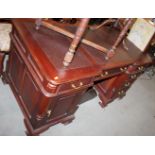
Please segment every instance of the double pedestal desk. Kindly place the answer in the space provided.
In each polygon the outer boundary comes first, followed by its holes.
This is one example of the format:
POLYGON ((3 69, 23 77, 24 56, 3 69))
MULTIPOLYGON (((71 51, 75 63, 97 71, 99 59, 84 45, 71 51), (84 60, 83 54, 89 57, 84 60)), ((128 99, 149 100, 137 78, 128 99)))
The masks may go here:
POLYGON ((104 107, 113 100, 119 97, 123 97, 132 84, 137 78, 141 74, 145 71, 145 69, 152 65, 152 59, 147 53, 143 54, 136 49, 133 45, 129 51, 125 50, 122 44, 116 51, 115 56, 108 60, 105 60, 105 55, 99 52, 95 49, 81 43, 72 62, 68 67, 64 67, 62 62, 65 54, 70 44, 71 40, 68 38, 56 32, 43 27, 42 27, 37 31, 33 20, 28 21, 19 19, 15 19, 13 22, 13 30, 11 34, 11 50, 9 54, 9 58, 7 62, 4 80, 9 84, 24 115, 24 122, 27 129, 26 134, 29 135, 37 135, 46 130, 53 125, 60 123, 68 124, 74 119, 74 114, 79 107, 80 99, 87 91, 89 89, 95 88, 100 99, 101 100, 100 105, 104 107))

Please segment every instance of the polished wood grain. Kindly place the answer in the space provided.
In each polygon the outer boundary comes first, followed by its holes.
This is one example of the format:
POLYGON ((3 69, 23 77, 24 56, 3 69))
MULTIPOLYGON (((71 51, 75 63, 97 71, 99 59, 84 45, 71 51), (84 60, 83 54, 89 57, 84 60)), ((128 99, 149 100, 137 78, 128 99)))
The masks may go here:
MULTIPOLYGON (((66 69, 63 65, 63 59, 72 41, 72 40, 65 36, 41 26, 38 32, 35 28, 35 20, 29 19, 30 20, 20 19, 13 19, 13 31, 11 34, 11 51, 9 54, 9 58, 7 62, 5 75, 6 75, 5 79, 11 88, 24 115, 24 122, 27 128, 26 135, 38 135, 53 125, 60 123, 66 124, 71 122, 74 118, 74 114, 78 108, 82 97, 90 88, 103 82, 108 93, 99 96, 105 97, 104 106, 114 98, 119 97, 118 93, 122 88, 122 80, 124 85, 126 80, 131 78, 134 81, 137 77, 133 74, 137 74, 141 73, 143 68, 146 68, 151 65, 152 61, 151 57, 147 53, 143 54, 138 51, 136 47, 129 43, 131 52, 125 50, 122 45, 118 48, 116 54, 107 62, 105 59, 106 55, 91 47, 81 43, 71 64, 66 69), (115 94, 110 95, 111 89, 117 86, 115 94), (119 82, 110 82, 114 76, 119 82)), ((111 29, 103 29, 101 35, 110 33, 111 29)), ((97 40, 101 42, 100 37, 93 36, 90 32, 87 37, 94 38, 92 39, 98 38, 97 40)), ((113 39, 112 35, 110 40, 104 40, 104 44, 108 45, 113 39)), ((101 95, 101 89, 99 93, 101 95)), ((123 90, 126 92, 127 89, 123 90)))

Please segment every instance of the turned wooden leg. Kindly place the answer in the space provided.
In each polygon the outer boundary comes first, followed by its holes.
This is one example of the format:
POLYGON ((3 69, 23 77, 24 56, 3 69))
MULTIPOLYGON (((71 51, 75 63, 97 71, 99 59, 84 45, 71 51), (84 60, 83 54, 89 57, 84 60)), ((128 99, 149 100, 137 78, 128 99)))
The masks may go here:
POLYGON ((109 50, 107 54, 106 59, 107 60, 112 57, 114 56, 115 52, 116 49, 123 39, 127 33, 128 29, 129 31, 130 26, 132 23, 133 19, 128 19, 128 22, 127 20, 126 24, 120 33, 114 44, 110 50, 109 50))
POLYGON ((74 54, 83 36, 88 24, 89 20, 89 18, 83 18, 80 23, 79 27, 78 27, 72 42, 67 53, 66 54, 64 58, 63 64, 66 68, 67 65, 68 67, 70 63, 71 63, 74 56, 74 54))

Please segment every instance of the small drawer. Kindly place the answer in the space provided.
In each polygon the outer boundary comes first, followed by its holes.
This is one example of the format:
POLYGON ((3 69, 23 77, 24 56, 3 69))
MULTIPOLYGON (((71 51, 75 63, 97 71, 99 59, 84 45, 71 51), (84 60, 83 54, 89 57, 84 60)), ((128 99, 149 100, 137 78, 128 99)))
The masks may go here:
POLYGON ((145 72, 145 70, 151 65, 149 64, 145 64, 141 65, 137 65, 135 71, 130 74, 135 74, 138 73, 136 74, 141 73, 145 72))
POLYGON ((125 67, 121 67, 119 68, 120 72, 126 72, 128 70, 128 66, 123 66, 125 67))
POLYGON ((129 88, 132 84, 132 82, 128 81, 126 82, 125 82, 123 87, 125 88, 129 88))
POLYGON ((116 93, 114 93, 112 98, 113 100, 117 98, 123 98, 126 94, 127 90, 131 87, 119 87, 121 88, 117 89, 118 90, 114 92, 116 93))
POLYGON ((128 74, 123 73, 123 74, 116 76, 114 76, 114 77, 107 80, 104 80, 104 81, 97 84, 96 87, 98 90, 99 88, 101 92, 102 91, 103 94, 107 96, 106 97, 110 99, 116 96, 118 96, 118 94, 117 94, 120 90, 124 89, 128 89, 131 86, 133 79, 132 81, 128 79, 130 78, 129 77, 128 74))
POLYGON ((124 67, 116 68, 112 69, 103 71, 102 72, 101 74, 96 76, 95 78, 95 82, 96 81, 110 77, 116 75, 120 74, 127 71, 128 67, 129 66, 122 66, 124 67))
POLYGON ((101 76, 103 77, 107 77, 117 74, 121 73, 120 72, 119 68, 114 69, 108 70, 102 72, 101 76))
POLYGON ((107 77, 112 75, 109 74, 109 71, 103 71, 102 73, 96 76, 95 77, 95 81, 96 81, 107 78, 107 77))
POLYGON ((136 71, 134 71, 129 74, 139 74, 144 72, 146 68, 146 66, 137 66, 135 70, 136 71))
POLYGON ((143 72, 137 72, 133 74, 129 74, 129 81, 133 81, 137 79, 142 73, 143 72))
POLYGON ((115 97, 121 98, 125 96, 127 91, 129 88, 122 88, 124 89, 120 89, 116 94, 115 97))
POLYGON ((58 89, 58 92, 71 91, 73 91, 81 89, 85 87, 89 87, 93 85, 91 78, 86 78, 88 79, 83 79, 71 82, 60 85, 58 89))
POLYGON ((128 66, 123 66, 125 67, 115 68, 110 70, 104 71, 103 71, 101 75, 102 77, 106 77, 115 75, 125 72, 128 68, 128 66))
POLYGON ((139 72, 141 72, 145 71, 145 66, 138 66, 137 68, 139 72))

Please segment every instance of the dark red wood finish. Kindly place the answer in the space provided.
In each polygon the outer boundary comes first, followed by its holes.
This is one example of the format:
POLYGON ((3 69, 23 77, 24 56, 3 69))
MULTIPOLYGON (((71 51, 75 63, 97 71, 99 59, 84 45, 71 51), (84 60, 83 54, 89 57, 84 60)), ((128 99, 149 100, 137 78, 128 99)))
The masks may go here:
MULTIPOLYGON (((107 83, 112 80, 113 81, 112 77, 119 79, 119 83, 114 82, 114 84, 108 84, 107 88, 108 94, 106 97, 111 100, 115 95, 110 95, 111 88, 112 90, 118 83, 116 93, 118 93, 124 83, 129 75, 125 75, 136 70, 134 68, 141 67, 142 64, 147 66, 151 64, 152 60, 147 54, 143 55, 135 48, 131 46, 132 52, 126 51, 121 45, 117 50, 116 55, 107 62, 105 59, 105 54, 99 52, 95 49, 81 43, 72 62, 66 69, 63 65, 63 58, 72 40, 58 33, 41 26, 38 32, 35 28, 34 20, 16 19, 13 22, 13 31, 11 35, 12 44, 11 45, 11 51, 9 54, 9 59, 7 63, 6 77, 7 81, 11 87, 21 109, 24 115, 24 121, 27 128, 27 135, 37 135, 47 129, 51 126, 60 123, 68 124, 74 119, 74 113, 78 108, 80 101, 80 99, 87 90, 89 88, 93 86, 97 83, 107 83)), ((108 32, 102 29, 103 33, 107 33, 108 32)), ((92 34, 90 36, 96 38, 92 34)), ((109 41, 111 42, 109 37, 109 41)))

